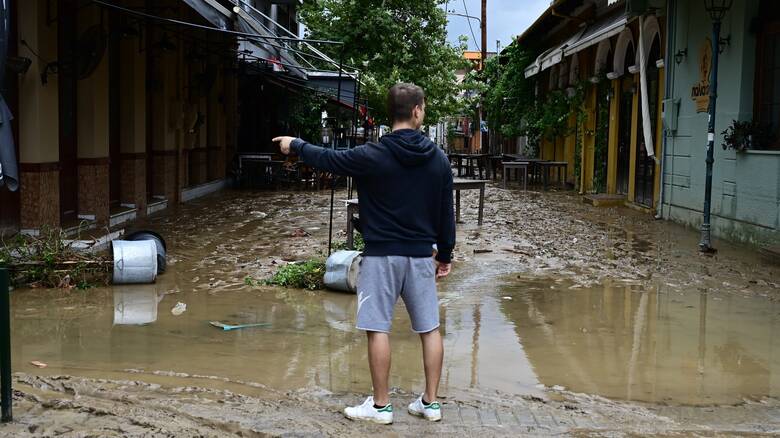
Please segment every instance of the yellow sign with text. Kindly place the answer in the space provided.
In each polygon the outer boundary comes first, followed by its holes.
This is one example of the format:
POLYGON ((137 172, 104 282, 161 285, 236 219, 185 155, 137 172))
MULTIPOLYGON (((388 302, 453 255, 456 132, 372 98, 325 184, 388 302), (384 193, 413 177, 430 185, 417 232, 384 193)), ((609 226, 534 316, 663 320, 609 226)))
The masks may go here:
POLYGON ((712 44, 710 38, 706 38, 699 51, 699 71, 700 75, 699 82, 692 87, 691 94, 691 98, 696 104, 697 112, 706 112, 709 110, 710 74, 712 67, 712 44))

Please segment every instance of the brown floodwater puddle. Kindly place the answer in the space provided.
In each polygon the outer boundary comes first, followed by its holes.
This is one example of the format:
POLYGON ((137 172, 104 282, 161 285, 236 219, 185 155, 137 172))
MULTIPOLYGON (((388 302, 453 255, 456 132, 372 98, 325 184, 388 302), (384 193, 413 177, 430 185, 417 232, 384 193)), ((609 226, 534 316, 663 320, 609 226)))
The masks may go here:
MULTIPOLYGON (((133 369, 155 374, 157 382, 169 372, 257 383, 281 390, 318 387, 337 392, 367 392, 370 388, 364 335, 354 329, 355 295, 247 286, 243 280, 246 275, 259 275, 273 268, 271 260, 311 255, 327 236, 327 196, 320 194, 296 203, 297 194, 233 194, 182 206, 146 223, 168 239, 169 268, 156 284, 99 288, 85 292, 53 290, 19 290, 12 292, 13 369, 37 374, 64 374, 113 377, 133 369), (225 332, 209 325, 209 321, 243 324, 266 323, 270 325, 225 332), (288 237, 299 226, 311 235, 297 240, 288 237), (186 311, 177 317, 170 312, 179 301, 187 305, 186 311), (49 364, 44 370, 31 366, 31 360, 49 364)), ((768 298, 673 288, 657 280, 641 285, 610 283, 585 288, 568 281, 506 274, 520 269, 497 253, 458 264, 452 276, 440 284, 441 314, 446 353, 442 382, 442 394, 451 395, 470 390, 524 395, 541 393, 545 388, 558 388, 617 399, 676 404, 731 404, 750 398, 780 395, 780 304, 768 298)), ((393 349, 392 386, 417 392, 424 386, 419 341, 399 303, 391 337, 393 349)), ((140 374, 128 373, 128 378, 144 378, 140 374)))

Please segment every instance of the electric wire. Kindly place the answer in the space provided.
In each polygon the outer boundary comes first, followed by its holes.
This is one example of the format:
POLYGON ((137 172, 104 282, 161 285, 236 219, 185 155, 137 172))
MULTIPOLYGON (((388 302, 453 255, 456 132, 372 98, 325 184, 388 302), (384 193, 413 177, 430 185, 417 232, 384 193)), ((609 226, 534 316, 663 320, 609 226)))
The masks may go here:
POLYGON ((123 7, 100 0, 91 0, 91 2, 102 6, 122 11, 126 13, 146 18, 160 21, 212 31, 238 36, 249 37, 259 37, 278 40, 291 41, 296 41, 319 44, 325 44, 342 45, 345 43, 338 41, 326 40, 308 39, 293 37, 271 36, 262 36, 255 34, 224 29, 220 29, 215 27, 168 18, 158 16, 123 7))
MULTIPOLYGON (((467 22, 473 39, 475 45, 477 49, 477 51, 481 51, 481 49, 477 41, 473 28, 471 24, 471 19, 472 18, 467 18, 467 22)), ((464 8, 465 15, 468 17, 469 15, 468 8, 467 10, 466 0, 462 0, 462 1, 464 8)))

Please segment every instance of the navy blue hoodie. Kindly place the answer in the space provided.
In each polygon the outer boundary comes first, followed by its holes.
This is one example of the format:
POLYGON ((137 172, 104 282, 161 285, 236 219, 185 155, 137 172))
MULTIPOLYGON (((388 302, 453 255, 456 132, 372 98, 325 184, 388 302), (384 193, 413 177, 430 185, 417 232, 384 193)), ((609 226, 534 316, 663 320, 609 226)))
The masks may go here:
POLYGON ((338 151, 312 145, 296 138, 291 144, 291 149, 298 154, 305 164, 340 175, 355 177, 360 206, 360 223, 366 245, 364 256, 381 256, 392 255, 416 257, 431 257, 432 245, 437 244, 438 251, 436 260, 449 264, 455 243, 455 226, 453 206, 453 179, 449 161, 445 155, 432 141, 417 130, 402 129, 383 136, 378 143, 368 143, 350 150, 338 151))

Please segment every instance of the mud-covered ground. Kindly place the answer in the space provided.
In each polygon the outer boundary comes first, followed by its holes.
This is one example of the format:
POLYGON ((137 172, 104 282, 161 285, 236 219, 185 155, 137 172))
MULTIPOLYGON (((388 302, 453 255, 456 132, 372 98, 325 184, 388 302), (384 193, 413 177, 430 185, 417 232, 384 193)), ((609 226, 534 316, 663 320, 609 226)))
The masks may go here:
MULTIPOLYGON (((404 407, 420 388, 419 343, 410 333, 402 310, 395 318, 393 375, 395 424, 385 427, 352 423, 338 414, 345 404, 359 403, 370 388, 363 337, 351 328, 355 297, 343 294, 281 290, 245 281, 266 278, 282 263, 322 256, 327 250, 328 192, 227 192, 172 209, 136 225, 157 230, 168 240, 169 268, 153 287, 109 288, 83 292, 52 290, 20 290, 13 293, 15 393, 15 423, 0 426, 2 436, 319 436, 404 436, 444 434, 502 436, 567 434, 588 436, 773 434, 780 432, 779 370, 780 266, 748 248, 717 241, 717 256, 698 255, 698 233, 625 208, 595 208, 571 193, 506 190, 491 186, 487 192, 485 224, 476 225, 476 191, 465 192, 453 276, 439 284, 446 355, 442 388, 445 421, 430 425, 407 416, 404 407), (223 334, 204 323, 219 318, 242 322, 271 322, 270 329, 223 334), (174 316, 169 310, 180 301, 189 305, 184 315, 174 316), (48 364, 42 369, 29 364, 33 360, 48 364)), ((340 204, 335 212, 337 240, 343 240, 344 207, 340 204)))

